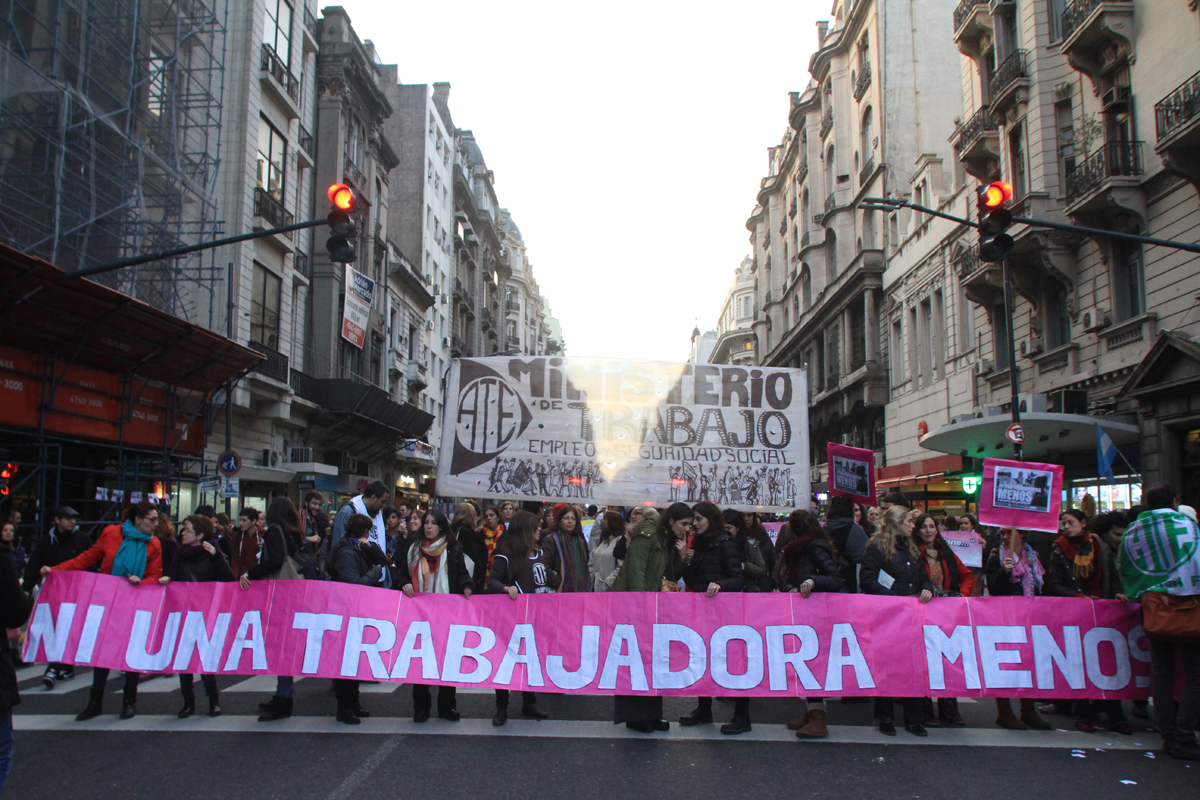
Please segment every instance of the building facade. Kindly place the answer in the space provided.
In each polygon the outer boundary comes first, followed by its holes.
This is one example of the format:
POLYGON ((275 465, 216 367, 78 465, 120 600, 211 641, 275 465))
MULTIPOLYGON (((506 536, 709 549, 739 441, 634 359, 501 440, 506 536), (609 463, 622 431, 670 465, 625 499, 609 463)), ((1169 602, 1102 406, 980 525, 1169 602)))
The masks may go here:
POLYGON ((958 57, 944 46, 952 31, 943 16, 954 9, 950 1, 915 4, 879 0, 833 5, 834 21, 819 24, 819 48, 809 62, 811 81, 805 91, 791 94, 789 127, 779 145, 769 149, 769 175, 761 183, 756 206, 746 226, 751 233, 757 307, 754 330, 761 364, 808 368, 810 395, 810 435, 814 490, 823 489, 827 442, 884 449, 884 407, 888 399, 887 368, 880 329, 885 230, 879 212, 858 208, 864 198, 905 196, 916 191, 943 191, 944 187, 912 187, 924 160, 950 157, 945 137, 936 135, 939 119, 952 117, 958 100, 957 88, 944 79, 958 67, 958 57))
MULTIPOLYGON (((1026 458, 1065 464, 1070 503, 1080 504, 1089 493, 1099 510, 1136 504, 1141 484, 1164 479, 1183 485, 1191 498, 1200 490, 1200 443, 1194 336, 1200 333, 1196 256, 1170 249, 1025 225, 1012 226, 1013 314, 1005 313, 1001 264, 980 263, 973 229, 901 211, 887 221, 895 236, 888 258, 886 320, 891 370, 887 462, 898 466, 939 451, 969 458, 1010 452, 1002 434, 1010 416, 1015 379, 1019 407, 1026 416, 1026 458), (1122 448, 1113 487, 1097 475, 1095 423, 1122 448), (1082 418, 1077 426, 1038 422, 1041 414, 1064 414, 1082 418)), ((957 216, 973 216, 974 183, 1001 179, 1013 184, 1014 215, 1194 243, 1198 233, 1197 156, 1187 149, 1199 134, 1200 48, 1195 47, 1197 11, 1184 5, 1045 0, 999 5, 964 1, 953 11, 954 40, 962 56, 962 115, 949 137, 955 153, 943 171, 956 173, 953 192, 930 199, 957 216)))
POLYGON ((710 355, 711 362, 719 364, 749 365, 758 363, 753 326, 755 310, 753 259, 747 258, 735 270, 734 280, 727 294, 718 319, 717 339, 710 355))

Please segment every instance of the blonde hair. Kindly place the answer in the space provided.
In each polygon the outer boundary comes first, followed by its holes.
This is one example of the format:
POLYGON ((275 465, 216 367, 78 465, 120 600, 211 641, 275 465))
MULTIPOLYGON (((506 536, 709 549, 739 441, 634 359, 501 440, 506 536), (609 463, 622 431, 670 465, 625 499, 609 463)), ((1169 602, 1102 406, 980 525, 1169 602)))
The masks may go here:
POLYGON ((456 524, 461 524, 473 530, 477 529, 477 520, 476 511, 474 505, 468 502, 464 502, 457 505, 454 510, 453 521, 456 524))
MULTIPOLYGON (((868 541, 868 545, 877 544, 883 552, 887 561, 891 561, 895 554, 897 536, 904 536, 899 527, 910 515, 910 510, 902 506, 893 506, 885 510, 883 519, 879 529, 868 541)), ((919 558, 919 552, 912 536, 905 536, 908 549, 914 558, 919 558)))

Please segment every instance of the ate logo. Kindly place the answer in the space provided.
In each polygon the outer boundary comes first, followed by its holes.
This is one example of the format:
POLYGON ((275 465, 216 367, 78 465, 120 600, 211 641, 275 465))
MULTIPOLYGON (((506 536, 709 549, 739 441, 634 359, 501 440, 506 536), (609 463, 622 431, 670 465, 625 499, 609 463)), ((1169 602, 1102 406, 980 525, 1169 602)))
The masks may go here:
POLYGON ((523 433, 532 420, 532 413, 516 390, 511 387, 499 373, 477 362, 466 360, 461 362, 460 388, 456 403, 454 423, 455 437, 450 474, 458 475, 484 463, 503 453, 508 446, 523 433))
POLYGON ((1193 557, 1199 544, 1194 527, 1182 514, 1169 514, 1139 520, 1124 537, 1121 544, 1125 554, 1141 573, 1150 576, 1167 576, 1193 557))

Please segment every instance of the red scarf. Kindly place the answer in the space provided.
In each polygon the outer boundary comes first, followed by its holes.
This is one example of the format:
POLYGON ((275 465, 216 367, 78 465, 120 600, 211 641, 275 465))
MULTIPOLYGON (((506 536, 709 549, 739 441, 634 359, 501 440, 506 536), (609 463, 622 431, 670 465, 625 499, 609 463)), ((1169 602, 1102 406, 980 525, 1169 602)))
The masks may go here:
POLYGON ((1095 557, 1101 553, 1101 546, 1097 536, 1090 534, 1078 544, 1066 536, 1060 536, 1055 542, 1065 557, 1073 563, 1073 575, 1083 580, 1087 588, 1086 594, 1094 598, 1100 598, 1103 592, 1103 568, 1102 559, 1095 557))

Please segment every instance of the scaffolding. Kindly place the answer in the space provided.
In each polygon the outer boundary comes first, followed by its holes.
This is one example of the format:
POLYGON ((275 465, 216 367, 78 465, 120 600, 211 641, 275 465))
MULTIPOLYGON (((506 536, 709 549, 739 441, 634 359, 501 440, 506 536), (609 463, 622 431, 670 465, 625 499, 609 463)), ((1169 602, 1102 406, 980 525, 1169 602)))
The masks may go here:
MULTIPOLYGON (((0 205, 0 239, 69 270, 200 243, 221 236, 217 192, 228 0, 0 0, 0 179, 4 200, 0 205)), ((222 274, 211 251, 124 269, 96 278, 107 285, 183 319, 213 328, 213 291, 222 274)))

